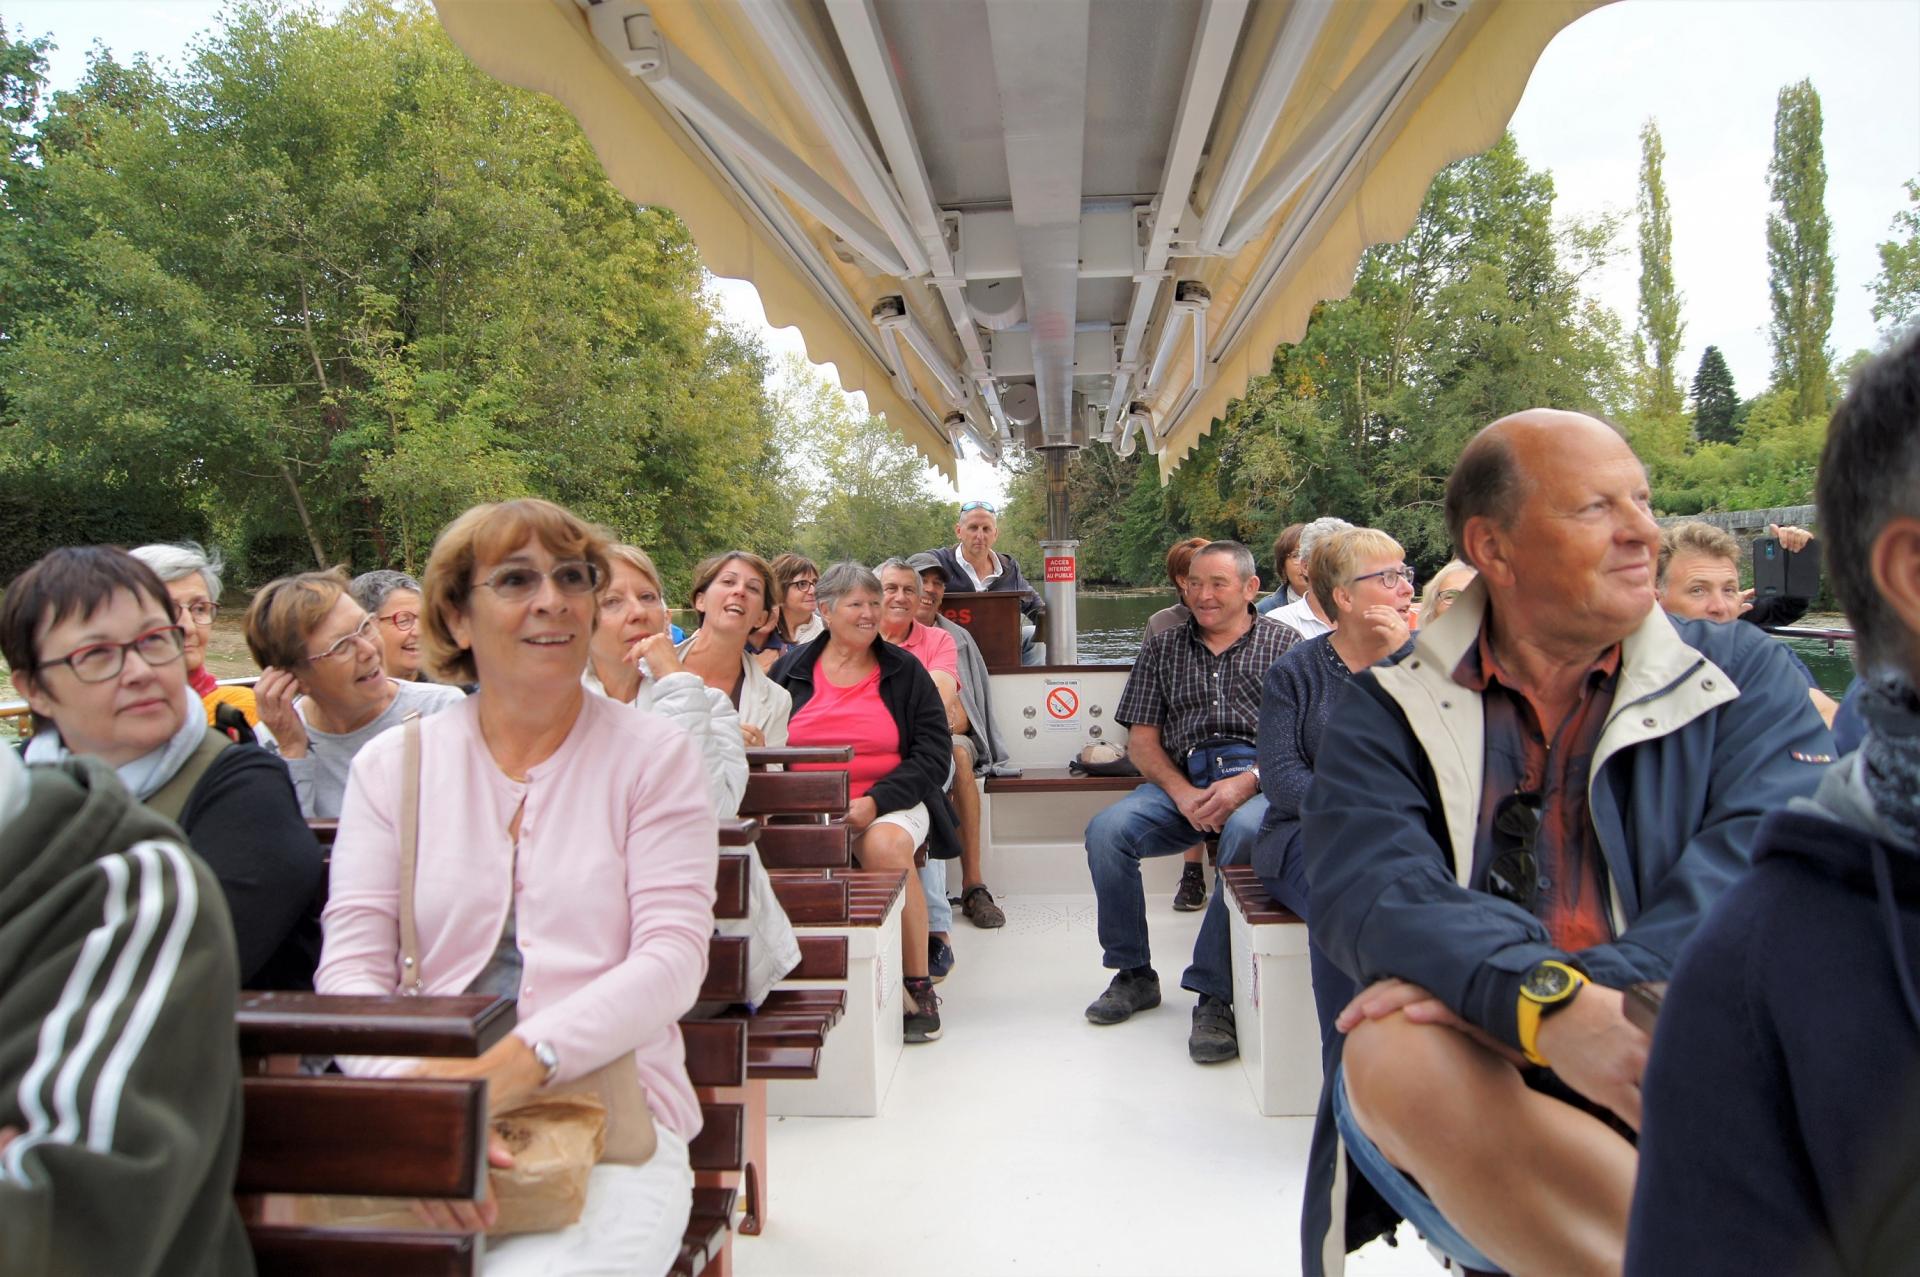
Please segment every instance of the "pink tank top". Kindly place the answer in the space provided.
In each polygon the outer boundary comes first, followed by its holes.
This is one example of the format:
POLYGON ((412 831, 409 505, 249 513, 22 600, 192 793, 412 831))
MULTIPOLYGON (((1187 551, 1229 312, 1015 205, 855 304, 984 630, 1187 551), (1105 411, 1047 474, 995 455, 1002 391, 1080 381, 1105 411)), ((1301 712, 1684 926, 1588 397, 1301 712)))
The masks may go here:
MULTIPOLYGON (((858 684, 848 687, 835 686, 816 666, 813 696, 789 722, 788 745, 853 746, 854 757, 849 769, 849 791, 852 798, 864 797, 875 783, 899 766, 901 760, 898 727, 879 694, 880 672, 877 668, 858 684)), ((793 770, 836 770, 837 764, 798 764, 793 770)))

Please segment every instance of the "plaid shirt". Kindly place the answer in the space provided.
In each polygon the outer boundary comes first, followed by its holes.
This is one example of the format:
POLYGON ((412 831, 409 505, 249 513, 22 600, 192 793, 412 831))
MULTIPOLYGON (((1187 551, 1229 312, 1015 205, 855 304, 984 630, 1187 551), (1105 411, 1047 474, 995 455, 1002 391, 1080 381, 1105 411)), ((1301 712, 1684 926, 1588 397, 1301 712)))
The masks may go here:
POLYGON ((1263 685, 1267 669, 1300 637, 1294 629, 1249 609, 1252 627, 1221 654, 1210 652, 1196 622, 1192 618, 1152 636, 1144 643, 1113 717, 1121 725, 1159 726, 1163 749, 1178 764, 1195 747, 1210 740, 1229 739, 1255 743, 1263 685))

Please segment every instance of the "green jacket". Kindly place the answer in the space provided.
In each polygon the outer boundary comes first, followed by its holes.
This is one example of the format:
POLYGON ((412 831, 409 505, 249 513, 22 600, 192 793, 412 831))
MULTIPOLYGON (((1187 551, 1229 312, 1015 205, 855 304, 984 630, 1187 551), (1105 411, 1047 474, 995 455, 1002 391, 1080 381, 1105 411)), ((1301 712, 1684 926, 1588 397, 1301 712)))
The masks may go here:
POLYGON ((133 801, 109 767, 85 758, 32 769, 26 806, 0 828, 0 1126, 21 1132, 0 1154, 0 1273, 64 1275, 252 1274, 253 1261, 232 1193, 241 1129, 240 1075, 233 1024, 238 976, 234 934, 219 885, 173 825, 133 801))

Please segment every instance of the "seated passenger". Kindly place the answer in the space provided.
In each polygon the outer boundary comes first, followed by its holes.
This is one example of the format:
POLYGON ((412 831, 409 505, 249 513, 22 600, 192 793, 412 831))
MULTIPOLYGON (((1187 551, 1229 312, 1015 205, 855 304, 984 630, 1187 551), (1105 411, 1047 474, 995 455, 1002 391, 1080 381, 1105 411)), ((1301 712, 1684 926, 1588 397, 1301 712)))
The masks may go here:
POLYGON ((1045 612, 1044 600, 1023 576, 1015 559, 994 549, 999 535, 996 505, 984 500, 963 501, 955 528, 957 544, 928 550, 939 562, 945 575, 948 591, 1009 592, 1021 594, 1019 607, 1023 617, 1021 659, 1024 665, 1044 664, 1044 644, 1038 637, 1038 627, 1045 612))
POLYGON ((1672 620, 1652 605, 1653 560, 1659 537, 1644 469, 1619 433, 1592 417, 1536 408, 1495 422, 1468 443, 1445 488, 1447 531, 1480 576, 1398 665, 1357 673, 1321 741, 1301 823, 1315 944, 1363 990, 1336 1023, 1304 1200, 1302 1264, 1309 1275, 1403 1216, 1459 1266, 1519 1273, 1617 1273, 1624 1253, 1646 1035, 1623 1016, 1621 990, 1637 980, 1664 979, 1707 908, 1742 871, 1761 814, 1818 783, 1832 743, 1781 646, 1754 628, 1672 620))
POLYGON ((183 850, 173 825, 139 806, 98 759, 28 770, 12 749, 0 749, 0 1029, 0 1273, 197 1274, 248 1277, 256 1270, 232 1188, 240 1151, 240 1076, 234 1036, 237 975, 233 929, 207 865, 183 850), (100 979, 105 970, 125 973, 125 981, 100 979))
POLYGON ((237 938, 241 987, 252 989, 310 990, 320 944, 318 917, 325 859, 303 818, 284 764, 253 743, 238 743, 208 727, 203 704, 187 683, 179 606, 149 566, 121 550, 105 547, 54 549, 13 581, 0 604, 0 642, 14 687, 34 711, 35 731, 23 755, 33 765, 88 755, 105 762, 143 805, 178 824, 221 883, 237 938))
POLYGON ((1306 526, 1304 523, 1294 523, 1286 527, 1276 538, 1273 546, 1274 578, 1278 583, 1278 587, 1257 605, 1257 611, 1263 615, 1298 601, 1307 593, 1306 566, 1300 559, 1298 553, 1300 537, 1306 526))
POLYGON ((864 870, 907 870, 902 928, 905 993, 904 1030, 906 1042, 928 1042, 942 1035, 938 1004, 928 973, 928 905, 914 865, 916 850, 930 835, 932 806, 945 804, 944 786, 952 763, 947 718, 934 682, 919 662, 896 646, 878 640, 882 589, 877 577, 862 565, 841 562, 826 570, 817 584, 818 607, 826 628, 822 635, 782 656, 771 677, 793 697, 788 744, 853 747, 852 765, 799 765, 796 770, 847 769, 852 801, 846 820, 854 835, 854 857, 864 870))
POLYGON ((709 557, 696 567, 691 604, 696 615, 695 630, 677 649, 682 665, 728 697, 739 713, 743 737, 748 748, 786 745, 791 705, 788 693, 771 681, 747 645, 751 633, 762 624, 773 607, 775 597, 771 569, 758 556, 741 550, 709 557))
POLYGON ((1664 999, 1644 1084, 1645 1117, 1626 1256, 1628 1273, 1876 1274, 1912 1271, 1920 1251, 1920 1145, 1912 1136, 1920 1086, 1920 776, 1920 396, 1920 335, 1913 334, 1859 371, 1833 418, 1816 480, 1829 580, 1855 631, 1867 735, 1859 751, 1826 771, 1816 792, 1771 813, 1752 840, 1753 868, 1722 897, 1685 951, 1664 999))
POLYGON ((209 726, 220 727, 219 708, 226 705, 243 717, 248 728, 258 728, 259 719, 254 690, 241 685, 221 686, 204 664, 221 593, 221 562, 217 552, 210 557, 197 543, 149 544, 129 552, 156 572, 178 607, 185 638, 185 666, 188 683, 204 702, 209 726))
MULTIPOLYGON (((1415 578, 1398 543, 1378 529, 1357 528, 1333 533, 1316 541, 1310 575, 1325 612, 1337 622, 1333 631, 1295 644, 1267 670, 1264 681, 1258 732, 1260 784, 1268 803, 1251 864, 1273 898, 1311 926, 1313 919, 1300 834, 1300 814, 1327 726, 1355 673, 1407 654, 1415 578)), ((1333 1020, 1358 989, 1317 947, 1309 947, 1312 980, 1323 1043, 1331 1037, 1333 1020)))
MULTIPOLYGON (((598 611, 583 682, 590 689, 614 701, 658 714, 681 727, 700 750, 712 788, 716 814, 724 819, 736 816, 747 784, 748 764, 738 713, 724 693, 705 684, 681 664, 667 627, 664 593, 657 568, 643 549, 616 543, 606 549, 610 570, 598 593, 598 611)), ((721 934, 748 936, 748 1006, 756 1006, 801 960, 797 938, 755 849, 750 849, 749 910, 746 920, 726 919, 716 925, 721 934)))
MULTIPOLYGON (((678 1020, 693 1006, 706 969, 717 866, 715 819, 702 757, 679 727, 585 691, 596 584, 607 575, 606 540, 599 531, 549 501, 526 499, 471 508, 439 534, 425 574, 422 625, 428 671, 450 684, 479 683, 479 692, 429 719, 380 736, 355 759, 334 854, 319 991, 361 995, 485 993, 517 1000, 517 1024, 478 1060, 348 1061, 349 1070, 485 1079, 495 1113, 609 1066, 635 1070, 658 1144, 644 1164, 604 1161, 590 1171, 583 1218, 570 1229, 488 1241, 487 1272, 619 1271, 661 1277, 677 1258, 693 1195, 687 1144, 701 1129, 701 1110, 687 1075, 678 1020), (399 892, 409 732, 417 733, 418 846, 413 882, 418 968, 405 977, 399 892)), ((492 1202, 433 1204, 434 1215, 467 1231, 485 1228, 492 1202)), ((645 1131, 614 1129, 608 1138, 620 1147, 645 1131)))
POLYGON ((816 610, 814 593, 819 571, 814 562, 799 554, 790 552, 778 556, 770 565, 774 578, 778 620, 779 650, 810 641, 822 631, 824 625, 816 610))
MULTIPOLYGON (((1750 591, 1741 591, 1739 569, 1740 544, 1730 533, 1705 522, 1689 521, 1665 527, 1655 573, 1660 605, 1672 615, 1686 619, 1729 623, 1742 615, 1750 591)), ((1810 700, 1831 727, 1838 707, 1835 701, 1819 688, 1812 670, 1788 647, 1787 652, 1808 685, 1810 700)))
MULTIPOLYGON (((1146 782, 1093 818, 1085 833, 1104 967, 1117 971, 1105 992, 1084 1010, 1093 1024, 1114 1025, 1160 1003, 1159 979, 1151 964, 1140 861, 1181 852, 1211 833, 1219 833, 1219 865, 1247 863, 1264 813, 1255 746, 1261 682, 1269 666, 1299 638, 1294 630, 1253 610, 1259 583, 1252 554, 1238 542, 1217 540, 1192 557, 1186 593, 1191 619, 1148 640, 1130 674, 1113 720, 1128 727, 1128 752, 1146 782)), ((1238 1055, 1233 1008, 1228 924, 1223 896, 1217 883, 1181 986, 1198 994, 1188 1046, 1195 1063, 1223 1062, 1238 1055)))
POLYGON ((245 617, 245 639, 262 673, 255 688, 261 715, 273 738, 269 748, 285 762, 303 813, 309 819, 337 819, 341 813, 352 759, 371 740, 410 715, 430 715, 465 699, 460 688, 430 683, 397 681, 384 670, 379 623, 355 600, 344 573, 336 569, 273 580, 256 593, 245 617))
POLYGON ((1305 593, 1293 603, 1273 610, 1268 615, 1298 632, 1304 638, 1311 638, 1328 631, 1333 626, 1333 618, 1324 614, 1316 591, 1311 584, 1311 564, 1314 548, 1320 539, 1333 533, 1350 529, 1353 525, 1342 519, 1328 517, 1315 520, 1305 525, 1300 535, 1295 558, 1306 581, 1305 593))
POLYGON ((421 605, 421 589, 417 580, 403 571, 377 570, 354 577, 349 588, 355 602, 376 621, 384 668, 389 678, 402 682, 426 681, 421 661, 417 623, 421 605))
POLYGON ((1455 558, 1449 561, 1427 584, 1422 593, 1415 628, 1422 628, 1434 622, 1448 611, 1477 574, 1471 566, 1455 558))
MULTIPOLYGON (((1205 908, 1204 843, 1197 843, 1185 850, 1181 877, 1171 905, 1177 912, 1192 912, 1205 908)), ((1182 599, 1192 559, 1195 553, 1209 544, 1206 538, 1193 537, 1174 543, 1166 557, 1166 570, 1177 597, 1182 599)), ((1142 646, 1159 632, 1187 621, 1192 615, 1183 600, 1152 614, 1146 623, 1142 646)), ((1285 584, 1255 608, 1262 615, 1274 610, 1266 605, 1288 589, 1285 584)), ((1289 529, 1297 543, 1299 524, 1289 529)))
MULTIPOLYGON (((938 983, 955 962, 950 940, 953 913, 947 891, 948 861, 958 857, 969 839, 978 842, 980 818, 980 793, 973 780, 973 755, 965 737, 970 725, 961 695, 956 642, 946 631, 918 620, 921 589, 919 574, 906 559, 890 558, 878 566, 877 575, 882 585, 880 637, 915 656, 929 673, 939 693, 951 736, 950 782, 946 788, 954 819, 942 836, 929 839, 927 862, 919 871, 929 913, 929 977, 938 983), (936 848, 953 852, 948 857, 935 854, 936 848)), ((935 827, 947 819, 945 804, 929 805, 929 814, 935 827)))

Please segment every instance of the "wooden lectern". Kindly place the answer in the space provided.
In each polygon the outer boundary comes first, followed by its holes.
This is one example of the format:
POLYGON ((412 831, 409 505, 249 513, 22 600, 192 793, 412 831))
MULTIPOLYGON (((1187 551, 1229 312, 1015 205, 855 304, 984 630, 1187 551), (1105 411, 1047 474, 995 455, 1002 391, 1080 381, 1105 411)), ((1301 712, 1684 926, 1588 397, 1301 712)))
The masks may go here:
POLYGON ((969 631, 975 641, 990 673, 1018 671, 1021 667, 1021 593, 1007 591, 966 592, 947 592, 941 606, 942 615, 969 631))

